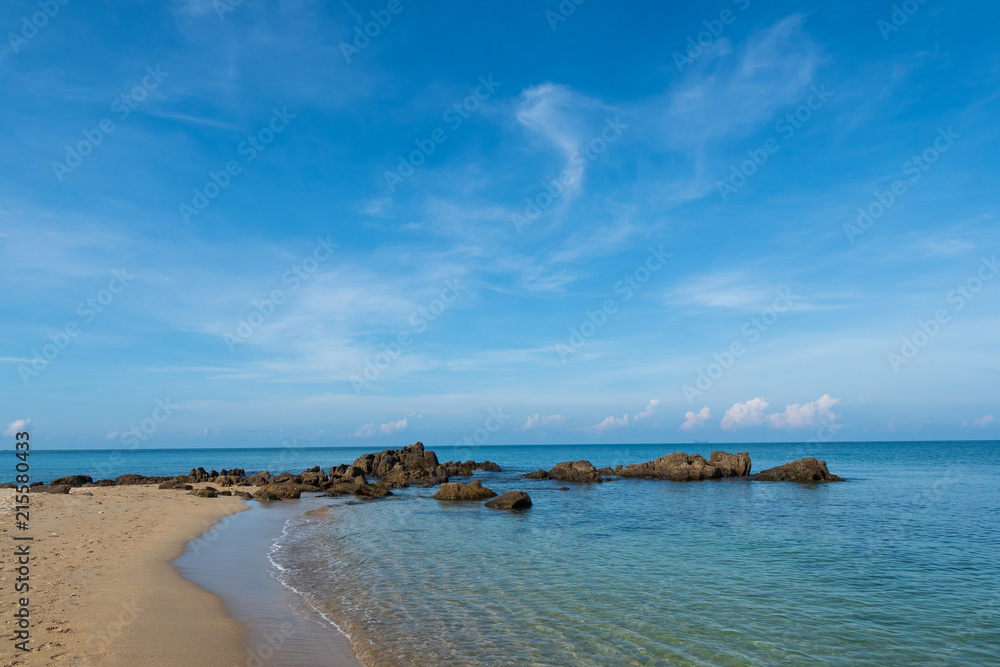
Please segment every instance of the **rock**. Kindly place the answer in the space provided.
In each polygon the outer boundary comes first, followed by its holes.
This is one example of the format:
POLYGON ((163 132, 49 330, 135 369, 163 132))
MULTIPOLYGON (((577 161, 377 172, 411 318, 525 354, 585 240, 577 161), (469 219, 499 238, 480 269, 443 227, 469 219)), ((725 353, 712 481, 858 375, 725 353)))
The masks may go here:
POLYGON ((40 485, 29 488, 32 493, 68 494, 71 488, 69 485, 40 485))
POLYGON ((544 480, 549 479, 548 471, 541 469, 534 472, 526 474, 522 476, 523 478, 544 480))
POLYGON ((363 473, 372 475, 378 478, 387 475, 397 464, 401 464, 405 471, 412 472, 423 470, 429 472, 438 467, 439 463, 434 452, 425 450, 421 441, 400 450, 384 450, 377 453, 367 454, 355 460, 353 465, 361 469, 363 473))
POLYGON ((159 489, 179 489, 184 488, 185 485, 180 482, 176 479, 172 479, 161 483, 158 486, 159 489))
POLYGON ((598 473, 604 476, 608 476, 615 475, 614 469, 610 467, 603 467, 598 469, 598 473))
POLYGON ((440 500, 480 500, 493 497, 497 495, 494 491, 483 487, 478 480, 473 480, 467 484, 463 483, 448 483, 442 484, 439 490, 433 497, 440 500))
POLYGON ((508 491, 493 499, 485 503, 485 507, 499 509, 521 509, 530 507, 532 503, 528 494, 523 491, 508 491))
POLYGON ((393 495, 386 486, 379 484, 361 484, 356 486, 352 492, 354 495, 364 497, 381 497, 393 495))
POLYGON ((252 476, 244 478, 240 483, 240 485, 253 486, 264 486, 270 483, 271 477, 270 473, 266 471, 263 471, 252 476))
POLYGON ((260 489, 252 497, 260 501, 281 501, 282 499, 279 495, 260 489))
POLYGON ((301 484, 303 480, 301 476, 290 473, 282 473, 271 479, 269 483, 280 484, 292 482, 292 483, 301 484))
POLYGON ((15 489, 19 487, 14 483, 10 482, 9 482, 7 483, 0 484, 0 489, 15 489))
POLYGON ((193 468, 187 476, 189 482, 195 483, 208 481, 210 477, 214 477, 218 475, 211 475, 202 467, 198 467, 197 469, 193 468))
POLYGON ((93 493, 89 492, 79 492, 72 495, 89 496, 93 496, 93 493))
POLYGON ((284 484, 268 484, 257 491, 253 496, 259 499, 270 500, 273 495, 278 499, 286 500, 287 499, 299 499, 301 495, 300 485, 292 483, 286 483, 284 484), (264 497, 265 495, 270 497, 264 497))
POLYGON ((829 472, 825 461, 821 461, 811 457, 799 459, 783 465, 763 471, 752 476, 752 479, 760 481, 784 481, 807 482, 842 482, 844 479, 829 472))
POLYGON ((130 485, 138 485, 147 483, 147 479, 145 476, 134 474, 125 474, 116 478, 114 483, 119 486, 130 485))
POLYGON ((733 454, 721 451, 713 451, 708 462, 709 465, 722 469, 724 477, 737 477, 748 476, 751 471, 751 461, 748 452, 733 454))
POLYGON ((235 496, 245 500, 250 500, 254 497, 249 493, 241 491, 237 491, 232 494, 235 496))
POLYGON ((562 481, 566 481, 586 483, 598 483, 603 482, 603 478, 596 468, 589 461, 581 460, 582 461, 565 462, 559 463, 548 471, 548 478, 562 481))
POLYGON ((116 484, 115 480, 105 479, 101 479, 96 482, 96 486, 100 487, 115 486, 116 484))
POLYGON ((751 467, 749 453, 730 454, 725 452, 713 452, 709 461, 697 454, 688 455, 682 452, 675 452, 645 463, 627 466, 616 466, 614 474, 621 477, 654 479, 674 481, 696 481, 729 477, 739 477, 748 475, 751 467))
POLYGON ((233 494, 231 490, 222 490, 224 491, 219 491, 218 494, 220 496, 232 496, 233 494))
POLYGON ((52 481, 51 486, 63 485, 67 485, 71 487, 79 487, 85 484, 93 483, 93 479, 89 476, 81 475, 70 475, 72 476, 63 477, 52 481))
POLYGON ((476 465, 475 469, 480 470, 491 472, 502 472, 502 468, 497 464, 493 462, 487 460, 477 464, 476 465))
POLYGON ((193 490, 189 492, 189 495, 193 495, 198 497, 209 498, 215 498, 219 496, 218 492, 215 488, 211 487, 205 487, 205 488, 193 490))

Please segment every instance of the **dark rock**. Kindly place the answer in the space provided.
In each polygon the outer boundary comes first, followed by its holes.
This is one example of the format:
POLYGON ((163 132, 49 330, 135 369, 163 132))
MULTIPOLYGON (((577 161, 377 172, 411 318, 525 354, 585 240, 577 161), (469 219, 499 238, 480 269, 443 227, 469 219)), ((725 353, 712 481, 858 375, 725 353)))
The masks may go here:
POLYGON ((193 490, 189 492, 189 495, 193 495, 198 497, 211 498, 215 498, 219 496, 218 492, 215 488, 211 487, 205 487, 205 488, 193 490))
POLYGON ((282 473, 270 479, 270 483, 275 484, 280 484, 292 482, 292 483, 301 484, 303 480, 301 476, 290 473, 282 473))
POLYGON ((773 468, 763 471, 752 476, 752 479, 760 481, 781 481, 810 482, 840 482, 845 480, 829 472, 825 461, 821 461, 811 457, 807 457, 773 468))
POLYGON ((41 481, 37 481, 29 484, 29 488, 46 485, 45 484, 45 482, 41 481))
POLYGON ((266 471, 263 471, 252 476, 246 477, 241 481, 240 485, 253 486, 264 486, 270 483, 271 477, 270 473, 266 471))
POLYGON ((534 472, 526 474, 522 476, 523 478, 544 480, 549 479, 548 471, 541 469, 534 472))
POLYGON ((602 475, 602 476, 606 476, 615 475, 614 469, 610 467, 603 467, 598 469, 598 473, 602 475))
POLYGON ((135 474, 126 474, 120 476, 115 479, 115 485, 121 486, 128 485, 138 485, 148 483, 149 479, 144 476, 135 474))
POLYGON ((586 483, 599 483, 603 481, 602 477, 595 467, 589 461, 583 460, 582 461, 564 462, 558 464, 548 471, 548 478, 562 481, 566 481, 586 483))
POLYGON ((250 500, 254 497, 249 493, 241 491, 234 492, 234 496, 238 497, 245 500, 250 500))
POLYGON ((519 509, 531 507, 532 503, 528 494, 523 491, 508 491, 493 499, 485 503, 485 507, 499 509, 519 509))
POLYGON ((161 483, 158 486, 159 489, 182 489, 185 485, 180 482, 176 479, 172 479, 161 483))
POLYGON ((0 489, 14 489, 19 487, 13 482, 10 482, 6 483, 0 484, 0 489))
POLYGON ((749 453, 730 454, 723 452, 713 452, 709 461, 697 454, 688 455, 682 452, 675 452, 645 463, 627 466, 617 466, 614 471, 615 475, 628 478, 643 478, 676 481, 696 481, 729 477, 739 477, 748 475, 751 468, 749 453))
POLYGON ((570 487, 560 487, 559 490, 563 491, 570 490, 570 487))
POLYGON ((362 497, 381 497, 393 495, 386 485, 379 484, 361 484, 356 486, 352 492, 354 495, 362 497))
POLYGON ((115 486, 116 484, 115 480, 107 479, 101 479, 96 482, 97 487, 102 487, 115 486))
POLYGON ((31 487, 31 492, 36 493, 65 494, 68 494, 71 488, 69 485, 41 485, 37 486, 31 487))
POLYGON ((257 491, 253 496, 259 499, 271 500, 270 496, 274 496, 281 500, 292 499, 298 499, 301 495, 300 485, 292 483, 286 483, 282 484, 268 484, 257 491))
POLYGON ((79 475, 70 475, 72 476, 63 477, 52 481, 51 486, 62 485, 67 485, 71 487, 79 487, 85 484, 93 483, 93 479, 89 476, 79 475))
POLYGON ((263 489, 259 489, 252 497, 260 501, 281 501, 282 497, 274 493, 267 491, 263 489))
POLYGON ((370 474, 378 478, 387 475, 398 464, 402 464, 403 469, 409 472, 414 472, 420 470, 431 471, 438 467, 439 463, 434 452, 425 450, 421 441, 400 450, 384 450, 377 453, 367 454, 355 460, 353 464, 362 470, 366 474, 370 474))
POLYGON ((230 490, 222 490, 224 491, 219 491, 218 494, 220 496, 232 496, 233 492, 230 490))
POLYGON ((473 480, 467 484, 463 483, 446 483, 441 485, 440 489, 433 497, 440 500, 480 500, 493 497, 497 495, 494 491, 483 487, 478 480, 473 480))
POLYGON ((216 477, 217 475, 211 475, 202 467, 198 467, 197 469, 193 468, 188 475, 188 481, 195 483, 208 481, 212 477, 216 477))

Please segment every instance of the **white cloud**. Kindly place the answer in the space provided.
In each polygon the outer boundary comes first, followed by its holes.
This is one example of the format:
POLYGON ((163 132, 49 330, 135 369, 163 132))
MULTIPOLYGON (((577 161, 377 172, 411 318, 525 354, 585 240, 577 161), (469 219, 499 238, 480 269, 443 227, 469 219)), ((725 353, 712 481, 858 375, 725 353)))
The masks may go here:
POLYGON ((31 420, 30 418, 24 419, 16 420, 8 424, 4 434, 6 436, 13 436, 24 429, 31 420))
POLYGON ((533 428, 556 425, 564 423, 566 419, 565 417, 557 414, 542 417, 537 412, 536 414, 529 416, 522 430, 526 431, 533 428))
POLYGON ((633 416, 633 421, 641 421, 651 416, 655 412, 656 408, 661 402, 658 398, 651 400, 643 411, 633 416))
POLYGON ((118 432, 117 431, 114 431, 107 433, 106 437, 110 440, 116 438, 118 434, 118 432))
POLYGON ((681 430, 690 431, 698 426, 707 422, 711 419, 711 415, 709 407, 707 406, 698 411, 700 412, 689 411, 685 413, 685 421, 680 427, 681 430))
POLYGON ((993 422, 995 418, 991 415, 987 415, 975 421, 974 424, 978 426, 983 427, 987 426, 993 422))
POLYGON ((788 405, 783 412, 764 414, 769 404, 764 398, 759 397, 743 403, 735 403, 725 414, 720 425, 723 429, 730 430, 750 426, 757 426, 765 424, 774 429, 790 429, 815 427, 824 422, 833 422, 838 416, 832 411, 832 407, 840 403, 840 399, 831 398, 828 393, 816 400, 803 404, 788 405))
POLYGON ((375 435, 376 429, 373 423, 369 423, 356 429, 353 435, 354 437, 369 438, 375 435))
POLYGON ((743 427, 763 424, 765 419, 764 412, 768 406, 768 402, 763 398, 758 397, 744 403, 737 403, 727 410, 721 422, 721 428, 728 430, 732 430, 743 427))
POLYGON ((820 425, 820 419, 831 423, 838 416, 830 409, 841 401, 831 398, 828 394, 824 395, 815 401, 800 405, 796 404, 787 406, 784 412, 768 415, 767 419, 769 424, 773 428, 784 428, 788 429, 812 427, 820 425))
POLYGON ((379 430, 380 434, 389 434, 406 429, 408 425, 408 418, 404 418, 395 422, 391 422, 380 425, 379 430))
POLYGON ((644 420, 652 415, 661 401, 658 399, 651 399, 643 411, 631 416, 627 413, 620 418, 613 416, 609 416, 600 423, 588 429, 589 430, 600 432, 612 428, 624 427, 630 424, 644 420))

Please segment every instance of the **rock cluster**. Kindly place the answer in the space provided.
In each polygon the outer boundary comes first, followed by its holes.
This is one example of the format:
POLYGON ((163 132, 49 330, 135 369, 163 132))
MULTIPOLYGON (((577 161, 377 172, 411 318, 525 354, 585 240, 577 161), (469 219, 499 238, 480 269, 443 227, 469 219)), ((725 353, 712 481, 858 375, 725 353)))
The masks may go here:
POLYGON ((682 452, 672 453, 648 462, 626 466, 615 466, 614 475, 626 478, 641 478, 676 481, 695 481, 748 476, 751 469, 751 462, 748 452, 732 454, 715 450, 708 461, 698 454, 689 455, 682 452))
POLYGON ((524 475, 525 478, 534 479, 549 479, 554 480, 587 483, 599 483, 603 481, 603 477, 600 471, 587 460, 567 462, 559 463, 548 471, 540 470, 524 475))
POLYGON ((835 482, 844 481, 842 478, 829 472, 825 461, 821 461, 811 457, 799 459, 783 465, 763 471, 752 476, 752 479, 760 481, 792 481, 805 483, 812 482, 835 482))

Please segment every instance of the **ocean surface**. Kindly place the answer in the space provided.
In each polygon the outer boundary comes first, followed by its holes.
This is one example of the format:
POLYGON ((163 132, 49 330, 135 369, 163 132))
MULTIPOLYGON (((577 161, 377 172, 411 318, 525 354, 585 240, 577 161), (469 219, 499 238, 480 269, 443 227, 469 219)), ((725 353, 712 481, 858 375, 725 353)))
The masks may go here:
MULTIPOLYGON (((503 467, 503 473, 475 472, 484 485, 499 492, 520 488, 532 495, 533 507, 517 513, 485 509, 481 503, 447 503, 431 499, 434 489, 402 489, 389 498, 365 501, 319 498, 301 502, 303 510, 330 507, 326 511, 292 514, 269 543, 270 573, 348 635, 364 665, 993 665, 1000 650, 1000 442, 880 443, 435 447, 440 460, 492 459, 503 467), (816 485, 728 480, 681 483, 630 479, 589 486, 519 479, 521 474, 567 460, 588 459, 598 466, 643 462, 678 449, 709 455, 711 450, 750 451, 754 472, 804 456, 817 456, 848 482, 816 485)), ((132 451, 99 476, 182 473, 194 466, 297 471, 346 462, 371 449, 132 451)), ((32 452, 34 479, 79 472, 96 476, 99 465, 109 466, 109 452, 32 452)))

